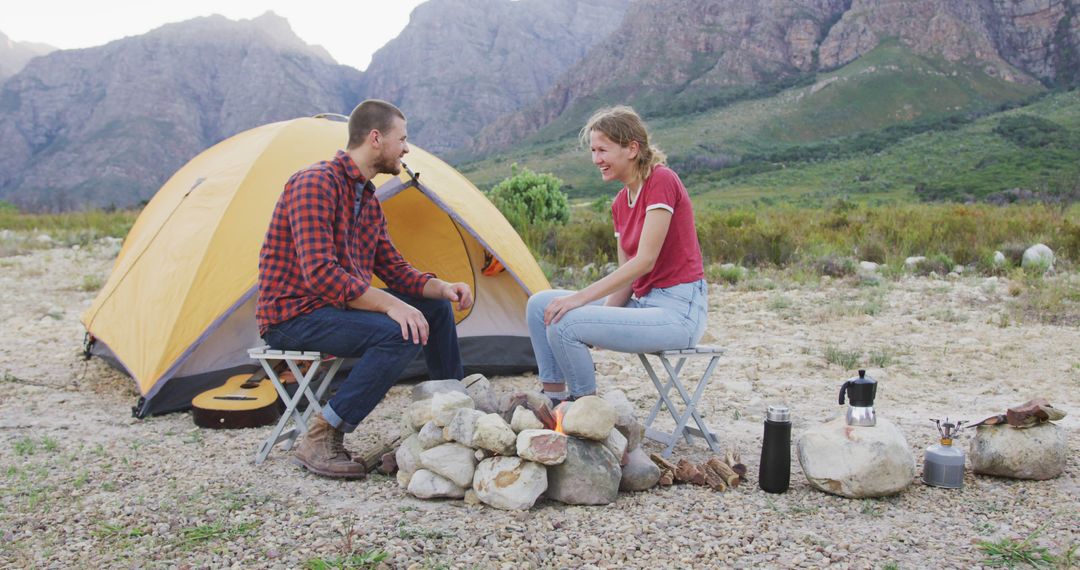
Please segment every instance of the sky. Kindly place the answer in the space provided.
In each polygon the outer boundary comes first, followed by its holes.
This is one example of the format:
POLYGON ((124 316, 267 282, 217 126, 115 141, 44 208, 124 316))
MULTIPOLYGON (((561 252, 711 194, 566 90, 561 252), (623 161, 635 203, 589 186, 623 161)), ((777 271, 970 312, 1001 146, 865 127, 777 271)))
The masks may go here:
POLYGON ((366 68, 373 53, 400 33, 407 23, 411 10, 425 0, 350 0, 345 2, 324 0, 17 0, 5 0, 0 8, 0 31, 15 41, 45 43, 61 49, 85 48, 104 44, 123 37, 142 34, 162 25, 217 13, 234 20, 254 18, 270 10, 287 19, 295 33, 307 43, 323 45, 339 63, 362 69, 366 68))

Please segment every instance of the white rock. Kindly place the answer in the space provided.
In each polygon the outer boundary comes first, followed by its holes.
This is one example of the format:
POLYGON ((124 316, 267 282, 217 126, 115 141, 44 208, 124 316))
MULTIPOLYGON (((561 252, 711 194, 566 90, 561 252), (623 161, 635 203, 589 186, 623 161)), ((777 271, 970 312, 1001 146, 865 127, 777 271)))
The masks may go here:
POLYGON ((473 436, 477 420, 486 414, 477 410, 462 408, 457 411, 451 421, 444 430, 444 438, 450 441, 456 441, 470 447, 475 447, 473 444, 473 436))
POLYGON ((1046 480, 1060 476, 1065 470, 1068 451, 1065 430, 1053 423, 1046 423, 1028 428, 1016 428, 1007 425, 989 426, 979 426, 970 446, 970 458, 974 473, 1022 479, 1046 480))
POLYGON ((1030 247, 1024 252, 1021 265, 1025 268, 1048 270, 1053 267, 1055 258, 1052 250, 1046 245, 1039 243, 1030 247))
POLYGON ((493 389, 489 380, 482 374, 473 374, 463 379, 461 382, 465 387, 468 395, 472 398, 475 404, 475 408, 486 413, 494 413, 499 411, 498 401, 498 397, 493 389))
POLYGON ((472 449, 458 443, 447 443, 424 451, 420 455, 420 463, 423 468, 429 470, 450 480, 459 487, 467 487, 471 484, 476 464, 472 449))
POLYGON ((848 426, 842 416, 831 421, 811 427, 798 440, 797 445, 799 462, 810 484, 823 491, 851 498, 877 497, 896 494, 910 485, 916 473, 914 457, 901 431, 890 421, 879 417, 874 427, 848 426))
POLYGON ((532 507, 541 494, 546 490, 548 485, 547 470, 544 466, 518 457, 492 457, 481 462, 477 468, 472 482, 474 490, 481 501, 493 507, 508 510, 526 510, 532 507))
POLYGON ((609 436, 604 442, 605 447, 619 460, 621 465, 627 450, 628 442, 627 438, 617 429, 613 428, 609 434, 609 436))
POLYGON ((465 494, 465 489, 457 485, 448 479, 425 469, 419 469, 410 479, 407 490, 411 494, 419 498, 427 499, 436 498, 463 498, 465 494))
POLYGON ((443 380, 432 380, 419 383, 414 386, 411 392, 413 402, 431 399, 435 394, 444 392, 455 391, 464 394, 466 393, 466 388, 462 381, 454 379, 447 379, 443 380))
POLYGON ((915 269, 917 265, 921 262, 926 260, 926 256, 913 256, 906 258, 904 263, 906 268, 909 270, 915 269))
POLYGON ((601 397, 614 407, 616 414, 616 426, 626 425, 637 422, 636 415, 636 408, 629 400, 625 393, 621 390, 616 389, 607 392, 601 397))
POLYGON ((999 251, 995 251, 992 260, 992 264, 996 267, 1003 267, 1007 261, 1005 255, 999 251))
POLYGON ((421 429, 417 435, 420 446, 426 450, 442 444, 446 442, 444 435, 444 429, 439 427, 434 421, 428 421, 421 429))
POLYGON ((473 447, 483 448, 502 455, 513 455, 516 449, 517 436, 501 416, 497 414, 492 413, 482 416, 477 420, 473 436, 473 447))
POLYGON ((876 272, 880 266, 877 263, 868 261, 859 261, 859 270, 866 272, 876 272))
POLYGON ((538 430, 544 428, 543 424, 536 416, 534 412, 523 407, 519 406, 514 411, 510 425, 514 432, 519 433, 525 430, 538 430))
POLYGON ((403 415, 405 424, 415 432, 420 430, 427 422, 431 421, 435 418, 432 413, 431 400, 426 400, 418 401, 413 403, 408 407, 403 415))
POLYGON ((661 475, 660 469, 649 457, 642 448, 638 447, 630 452, 627 464, 621 467, 621 477, 619 489, 623 491, 641 491, 649 489, 656 485, 661 475))
POLYGON ((616 415, 614 407, 606 401, 596 396, 586 396, 573 402, 569 407, 563 419, 563 430, 567 435, 605 442, 615 425, 616 415))
POLYGON ((567 451, 567 436, 551 430, 541 429, 525 430, 518 434, 516 444, 517 455, 527 460, 547 465, 556 465, 561 463, 566 459, 567 451))
POLYGON ((395 457, 399 472, 403 472, 411 475, 420 468, 420 455, 424 450, 419 441, 418 435, 412 435, 404 440, 395 453, 395 457))
POLYGON ((435 393, 431 399, 431 415, 438 426, 444 427, 450 423, 458 409, 474 409, 474 401, 466 394, 454 391, 435 393))

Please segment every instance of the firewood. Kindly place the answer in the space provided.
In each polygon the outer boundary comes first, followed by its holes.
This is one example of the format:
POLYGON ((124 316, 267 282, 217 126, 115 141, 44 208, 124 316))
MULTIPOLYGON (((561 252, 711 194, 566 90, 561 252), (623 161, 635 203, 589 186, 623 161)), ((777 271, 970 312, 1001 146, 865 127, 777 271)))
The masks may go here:
POLYGON ((741 480, 745 478, 747 471, 746 466, 742 463, 739 454, 730 450, 729 449, 726 453, 725 461, 739 477, 741 480))
POLYGON ((696 484, 697 485, 706 485, 706 480, 705 475, 699 466, 684 458, 679 460, 675 474, 675 480, 679 482, 696 484))
MULTIPOLYGON (((362 463, 368 472, 373 471, 384 464, 384 455, 391 454, 401 445, 403 438, 399 435, 390 440, 368 449, 355 456, 352 460, 362 463)), ((396 459, 394 466, 396 470, 396 459)))
POLYGON ((723 492, 727 489, 727 485, 721 475, 710 465, 706 463, 703 470, 706 478, 706 484, 714 490, 723 492))
POLYGON ((396 472, 398 468, 396 458, 396 452, 388 452, 382 456, 378 471, 385 475, 391 475, 396 472))
POLYGON ((554 430, 557 424, 556 418, 551 409, 547 406, 537 406, 531 405, 527 400, 520 405, 533 412, 543 425, 545 429, 554 430))
POLYGON ((739 475, 732 470, 732 468, 722 461, 715 457, 708 459, 707 464, 719 474, 730 487, 736 487, 739 483, 739 475))
POLYGON ((662 486, 671 486, 674 482, 674 471, 667 469, 661 469, 661 475, 658 484, 662 486))
POLYGON ((650 459, 662 470, 667 469, 673 473, 677 470, 677 466, 664 458, 660 455, 656 453, 650 454, 650 459))

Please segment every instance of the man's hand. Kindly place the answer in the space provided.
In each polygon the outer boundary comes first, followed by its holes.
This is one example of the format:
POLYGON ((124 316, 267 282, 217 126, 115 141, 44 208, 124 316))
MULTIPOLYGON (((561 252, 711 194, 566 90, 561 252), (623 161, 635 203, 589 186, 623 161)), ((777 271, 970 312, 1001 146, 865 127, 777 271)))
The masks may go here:
POLYGON ((469 309, 473 303, 472 293, 468 285, 462 282, 446 283, 442 291, 442 298, 453 302, 457 302, 459 311, 463 311, 469 309))
POLYGON ((402 335, 404 340, 412 340, 413 344, 427 345, 429 333, 429 325, 421 311, 406 303, 398 301, 388 310, 386 314, 401 326, 402 335))

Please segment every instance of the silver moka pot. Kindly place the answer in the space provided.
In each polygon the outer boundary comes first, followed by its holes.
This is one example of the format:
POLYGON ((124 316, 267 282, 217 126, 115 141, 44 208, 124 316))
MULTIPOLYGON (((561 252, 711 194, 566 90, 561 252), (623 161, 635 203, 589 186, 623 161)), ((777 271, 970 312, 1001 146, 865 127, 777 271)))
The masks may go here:
POLYGON ((840 389, 839 398, 839 404, 844 405, 846 393, 849 406, 846 413, 846 424, 853 426, 876 426, 876 419, 873 405, 877 386, 877 382, 865 374, 865 370, 858 370, 859 376, 845 382, 840 389))

